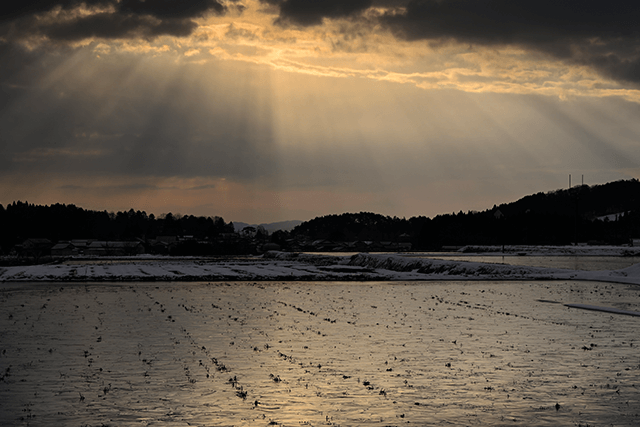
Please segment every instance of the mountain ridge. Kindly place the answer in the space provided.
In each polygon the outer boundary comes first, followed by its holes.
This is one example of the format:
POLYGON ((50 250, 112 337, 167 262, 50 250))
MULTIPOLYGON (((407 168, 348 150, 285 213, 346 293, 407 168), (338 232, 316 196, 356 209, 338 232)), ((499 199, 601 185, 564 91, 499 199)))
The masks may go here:
POLYGON ((290 232, 293 238, 312 240, 325 239, 335 241, 411 241, 413 249, 438 249, 444 246, 456 246, 490 244, 515 244, 564 245, 577 242, 628 243, 630 239, 640 237, 640 182, 636 179, 631 179, 590 186, 584 185, 527 195, 513 202, 500 204, 480 212, 472 211, 438 215, 432 218, 420 216, 409 219, 385 216, 368 212, 348 213, 318 217, 297 226, 290 232), (615 221, 607 221, 607 215, 618 214, 615 221))

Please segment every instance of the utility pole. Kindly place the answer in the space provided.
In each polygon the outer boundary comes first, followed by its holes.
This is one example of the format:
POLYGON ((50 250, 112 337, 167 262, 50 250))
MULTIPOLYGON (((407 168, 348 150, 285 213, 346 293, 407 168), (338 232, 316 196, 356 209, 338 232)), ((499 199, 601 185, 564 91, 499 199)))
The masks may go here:
POLYGON ((579 207, 579 195, 577 192, 575 195, 575 207, 574 228, 574 240, 576 247, 578 244, 578 227, 579 207))

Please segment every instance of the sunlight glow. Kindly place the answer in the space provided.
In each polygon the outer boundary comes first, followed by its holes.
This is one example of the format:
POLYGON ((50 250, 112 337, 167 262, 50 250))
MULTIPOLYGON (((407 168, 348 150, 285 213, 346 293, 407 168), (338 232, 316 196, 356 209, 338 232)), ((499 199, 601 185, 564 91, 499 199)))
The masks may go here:
POLYGON ((91 28, 76 40, 44 36, 47 24, 71 24, 76 17, 99 17, 116 9, 82 6, 40 13, 35 21, 37 29, 20 37, 17 24, 0 34, 0 42, 25 47, 14 71, 9 60, 2 82, 7 105, 0 111, 0 123, 4 131, 0 148, 0 204, 25 199, 32 203, 79 202, 89 208, 127 209, 132 206, 153 211, 187 210, 195 215, 213 212, 231 219, 263 221, 310 217, 328 212, 369 210, 392 215, 435 215, 443 211, 479 209, 535 191, 564 186, 566 173, 588 173, 592 183, 637 176, 640 92, 636 85, 605 77, 599 69, 521 45, 461 43, 445 37, 440 40, 404 40, 377 18, 404 12, 374 6, 357 16, 322 18, 316 25, 298 26, 278 21, 280 9, 257 0, 224 3, 228 11, 187 18, 180 34, 152 31, 163 19, 147 14, 136 17, 147 24, 119 33, 100 33, 91 28))

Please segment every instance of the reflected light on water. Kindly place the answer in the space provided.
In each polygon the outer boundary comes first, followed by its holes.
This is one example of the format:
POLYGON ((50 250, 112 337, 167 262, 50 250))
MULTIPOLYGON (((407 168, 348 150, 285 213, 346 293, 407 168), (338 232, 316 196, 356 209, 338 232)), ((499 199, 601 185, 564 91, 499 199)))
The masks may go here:
POLYGON ((414 425, 637 425, 640 421, 640 363, 636 349, 639 318, 566 308, 562 303, 588 303, 640 311, 640 291, 631 286, 584 282, 508 282, 308 283, 183 283, 104 285, 63 284, 34 286, 26 290, 6 290, 0 293, 2 344, 0 360, 0 419, 3 425, 51 424, 80 425, 201 425, 206 426, 303 425, 365 426, 414 425))

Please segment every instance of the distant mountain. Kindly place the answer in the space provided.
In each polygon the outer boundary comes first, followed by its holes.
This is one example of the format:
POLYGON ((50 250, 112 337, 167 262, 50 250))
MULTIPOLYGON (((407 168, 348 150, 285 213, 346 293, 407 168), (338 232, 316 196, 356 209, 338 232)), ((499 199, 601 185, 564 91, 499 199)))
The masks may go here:
POLYGON ((253 224, 249 224, 241 222, 233 222, 234 227, 236 232, 240 231, 244 228, 248 226, 256 227, 261 226, 270 233, 280 230, 285 231, 289 231, 298 225, 302 223, 302 221, 296 220, 292 220, 288 221, 283 221, 271 223, 253 224))

